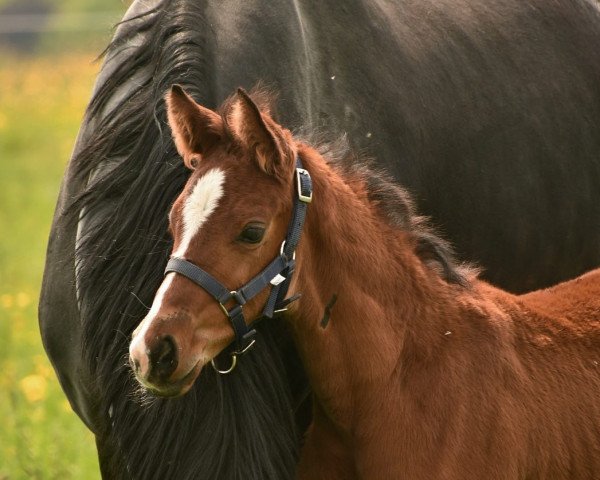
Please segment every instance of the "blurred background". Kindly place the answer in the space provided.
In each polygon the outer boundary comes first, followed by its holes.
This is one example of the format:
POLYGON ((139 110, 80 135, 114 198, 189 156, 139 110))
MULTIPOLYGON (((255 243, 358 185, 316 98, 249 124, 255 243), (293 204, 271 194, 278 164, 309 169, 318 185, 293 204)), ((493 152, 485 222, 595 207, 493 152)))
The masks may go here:
POLYGON ((127 0, 0 0, 0 480, 41 479, 100 479, 93 437, 70 408, 41 345, 37 319, 37 305, 48 233, 60 184, 100 63, 96 59, 110 40, 114 27, 131 2, 127 0))

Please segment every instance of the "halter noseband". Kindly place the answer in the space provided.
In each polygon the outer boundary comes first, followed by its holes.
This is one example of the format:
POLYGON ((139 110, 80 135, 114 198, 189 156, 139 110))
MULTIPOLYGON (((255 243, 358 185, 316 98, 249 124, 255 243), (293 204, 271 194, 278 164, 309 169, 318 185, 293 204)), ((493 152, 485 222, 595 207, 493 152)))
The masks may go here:
POLYGON ((186 277, 204 289, 215 298, 231 323, 235 336, 235 350, 231 353, 232 362, 228 370, 219 370, 213 360, 211 362, 216 371, 222 374, 231 373, 237 364, 237 357, 247 352, 255 343, 256 330, 247 326, 243 311, 243 306, 269 285, 273 287, 262 313, 263 317, 272 318, 274 314, 286 310, 288 304, 299 298, 300 294, 286 298, 295 264, 295 251, 300 238, 308 204, 312 201, 312 182, 309 172, 302 167, 301 159, 297 156, 295 169, 296 191, 293 214, 286 237, 282 244, 279 255, 257 275, 239 289, 231 291, 206 271, 185 259, 174 257, 169 258, 165 271, 165 275, 171 272, 176 272, 186 277), (225 305, 232 301, 236 303, 230 310, 225 305))

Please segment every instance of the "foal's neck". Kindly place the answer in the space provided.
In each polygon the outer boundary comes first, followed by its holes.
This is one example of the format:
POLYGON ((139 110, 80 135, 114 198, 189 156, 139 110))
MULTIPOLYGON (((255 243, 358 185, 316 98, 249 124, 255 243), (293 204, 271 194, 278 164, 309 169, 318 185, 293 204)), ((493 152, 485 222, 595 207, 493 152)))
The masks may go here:
POLYGON ((298 266, 294 289, 304 296, 292 310, 292 327, 316 396, 337 422, 345 423, 352 417, 355 404, 370 401, 366 397, 386 385, 401 361, 402 353, 407 334, 417 322, 420 332, 428 329, 427 323, 435 323, 439 302, 432 308, 430 299, 443 295, 444 284, 423 266, 414 253, 414 240, 410 234, 390 225, 370 202, 363 181, 343 177, 312 151, 302 157, 314 183, 314 201, 309 207, 305 228, 298 252, 298 266))

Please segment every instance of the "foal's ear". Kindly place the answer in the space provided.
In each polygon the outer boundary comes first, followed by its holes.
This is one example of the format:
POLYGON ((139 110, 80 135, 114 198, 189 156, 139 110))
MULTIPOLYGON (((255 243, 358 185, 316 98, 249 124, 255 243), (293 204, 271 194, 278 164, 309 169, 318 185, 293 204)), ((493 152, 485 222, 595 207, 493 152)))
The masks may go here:
POLYGON ((272 120, 268 114, 262 112, 246 92, 240 88, 233 100, 229 105, 225 115, 227 123, 227 127, 244 148, 254 156, 260 167, 266 173, 284 178, 289 177, 289 170, 293 167, 294 155, 291 134, 272 120))
POLYGON ((198 104, 178 85, 174 85, 165 97, 167 108, 167 115, 176 147, 188 168, 194 168, 197 160, 209 149, 221 140, 223 132, 223 123, 220 115, 198 104))

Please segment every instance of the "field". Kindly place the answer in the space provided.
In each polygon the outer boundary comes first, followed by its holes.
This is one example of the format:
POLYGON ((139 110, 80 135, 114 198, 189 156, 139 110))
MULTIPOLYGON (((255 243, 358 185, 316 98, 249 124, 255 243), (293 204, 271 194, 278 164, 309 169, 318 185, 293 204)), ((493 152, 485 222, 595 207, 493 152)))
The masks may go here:
POLYGON ((99 475, 93 437, 73 412, 60 388, 53 370, 42 348, 37 321, 37 305, 47 238, 61 178, 72 148, 98 66, 93 62, 93 54, 23 59, 0 53, 0 192, 0 480, 63 479, 98 479, 99 475))

